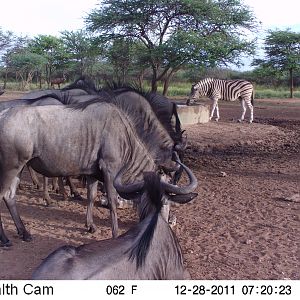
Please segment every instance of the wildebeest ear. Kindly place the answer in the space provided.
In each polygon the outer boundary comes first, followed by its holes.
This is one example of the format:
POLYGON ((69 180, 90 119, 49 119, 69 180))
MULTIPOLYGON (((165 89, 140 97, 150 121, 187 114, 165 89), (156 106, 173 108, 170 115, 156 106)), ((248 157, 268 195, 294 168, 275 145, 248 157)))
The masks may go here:
POLYGON ((187 193, 189 194, 177 195, 170 195, 169 197, 171 201, 182 204, 187 203, 194 199, 197 195, 198 197, 198 193, 187 193))

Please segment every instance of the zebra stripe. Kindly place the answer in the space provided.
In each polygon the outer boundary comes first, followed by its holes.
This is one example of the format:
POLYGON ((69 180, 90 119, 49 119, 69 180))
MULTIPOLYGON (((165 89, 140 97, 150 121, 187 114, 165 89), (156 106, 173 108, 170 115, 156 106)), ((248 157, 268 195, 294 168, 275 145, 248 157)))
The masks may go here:
POLYGON ((238 120, 243 122, 246 111, 246 103, 250 111, 250 124, 253 120, 253 109, 254 91, 253 86, 250 82, 243 80, 225 80, 209 78, 204 78, 206 79, 201 80, 196 84, 192 86, 191 93, 187 102, 187 106, 202 96, 206 96, 213 100, 213 105, 210 117, 212 119, 215 109, 217 116, 216 120, 218 121, 219 115, 218 100, 234 101, 238 99, 241 101, 242 111, 242 117, 238 120))

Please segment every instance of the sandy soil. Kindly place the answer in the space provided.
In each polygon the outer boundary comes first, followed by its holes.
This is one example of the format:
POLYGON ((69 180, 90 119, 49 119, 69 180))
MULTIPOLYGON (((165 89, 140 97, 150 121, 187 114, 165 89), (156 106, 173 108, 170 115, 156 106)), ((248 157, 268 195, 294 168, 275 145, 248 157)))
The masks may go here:
MULTIPOLYGON (((183 250, 185 261, 193 279, 300 279, 300 136, 300 99, 295 100, 257 100, 254 113, 255 123, 251 124, 234 122, 240 115, 239 103, 220 103, 221 121, 185 127, 189 143, 186 162, 194 171, 199 181, 198 196, 188 205, 171 207, 177 218, 176 232, 183 250)), ((0 208, 5 229, 13 244, 9 249, 0 248, 0 279, 28 279, 34 269, 44 257, 59 246, 66 244, 76 245, 110 237, 110 228, 109 215, 106 209, 97 207, 93 213, 98 230, 95 234, 86 234, 84 226, 85 221, 86 201, 62 201, 62 196, 51 193, 52 198, 58 201, 56 207, 45 207, 42 201, 42 192, 34 189, 26 174, 22 180, 23 189, 18 192, 18 205, 22 218, 33 236, 33 242, 24 242, 18 239, 13 222, 4 204, 0 203, 0 208)), ((124 232, 137 221, 136 213, 131 209, 119 210, 120 228, 124 232)), ((14 95, 5 94, 0 97, 1 101, 10 98, 14 95)), ((81 188, 81 195, 86 198, 86 190, 81 188)))

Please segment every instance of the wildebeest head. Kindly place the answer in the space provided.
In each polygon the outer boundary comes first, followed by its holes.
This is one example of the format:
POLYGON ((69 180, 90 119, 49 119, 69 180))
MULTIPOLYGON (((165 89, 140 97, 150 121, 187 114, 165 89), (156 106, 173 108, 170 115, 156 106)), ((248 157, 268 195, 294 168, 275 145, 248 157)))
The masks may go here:
MULTIPOLYGON (((183 202, 190 197, 193 192, 196 188, 198 184, 197 180, 195 176, 191 170, 179 160, 178 155, 174 152, 174 157, 175 161, 178 165, 182 166, 183 170, 187 173, 189 179, 189 183, 185 186, 180 187, 176 185, 170 183, 164 182, 161 183, 165 191, 171 199, 176 199, 176 202, 183 202)), ((126 198, 130 195, 136 193, 140 193, 143 191, 145 182, 143 181, 137 182, 130 184, 123 184, 122 179, 123 174, 124 170, 122 168, 117 175, 114 180, 114 187, 116 188, 117 192, 126 198)))

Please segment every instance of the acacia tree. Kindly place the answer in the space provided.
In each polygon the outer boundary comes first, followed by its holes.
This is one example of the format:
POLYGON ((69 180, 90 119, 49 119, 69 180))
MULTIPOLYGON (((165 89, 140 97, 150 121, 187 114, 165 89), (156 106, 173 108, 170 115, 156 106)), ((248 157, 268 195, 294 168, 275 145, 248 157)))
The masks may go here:
POLYGON ((289 73, 290 91, 290 97, 293 98, 293 82, 294 72, 300 69, 300 33, 291 32, 288 28, 288 30, 270 30, 265 40, 265 44, 264 49, 266 58, 264 59, 254 61, 254 65, 257 65, 266 69, 274 70, 278 72, 283 72, 287 71, 289 73))
POLYGON ((50 86, 51 79, 54 72, 59 72, 64 73, 63 69, 68 59, 68 55, 65 50, 63 44, 62 40, 54 36, 48 35, 40 35, 36 37, 29 43, 28 50, 33 53, 43 56, 47 62, 45 66, 45 73, 46 81, 50 86))
POLYGON ((239 53, 253 53, 253 42, 246 39, 242 32, 246 35, 246 31, 255 29, 257 22, 248 7, 242 4, 242 0, 104 0, 99 7, 93 10, 86 19, 87 29, 93 32, 97 32, 103 42, 110 42, 115 39, 126 38, 141 42, 142 46, 138 54, 148 61, 148 65, 152 71, 152 90, 156 92, 159 80, 164 80, 164 94, 166 94, 169 82, 173 75, 184 66, 190 63, 204 65, 216 65, 222 63, 239 63, 239 53))
POLYGON ((102 53, 102 48, 98 44, 95 39, 92 38, 87 32, 83 30, 75 31, 66 31, 62 32, 61 38, 64 46, 65 51, 69 54, 69 60, 75 64, 75 68, 79 70, 79 74, 82 75, 88 73, 88 69, 92 67, 95 62, 96 58, 102 53))
POLYGON ((47 62, 45 58, 41 55, 29 52, 25 51, 21 51, 17 53, 14 53, 10 55, 9 64, 9 68, 14 70, 16 74, 17 77, 20 77, 21 81, 21 89, 27 89, 32 80, 33 76, 35 72, 39 72, 45 65, 47 62))
POLYGON ((7 88, 6 87, 8 72, 9 65, 10 61, 10 56, 13 54, 18 52, 28 45, 28 38, 26 37, 19 37, 15 35, 10 31, 3 31, 0 27, 0 65, 3 66, 4 70, 4 75, 5 73, 4 80, 3 89, 7 88))

